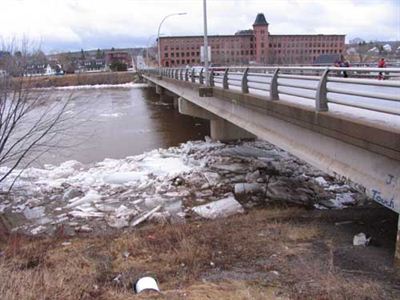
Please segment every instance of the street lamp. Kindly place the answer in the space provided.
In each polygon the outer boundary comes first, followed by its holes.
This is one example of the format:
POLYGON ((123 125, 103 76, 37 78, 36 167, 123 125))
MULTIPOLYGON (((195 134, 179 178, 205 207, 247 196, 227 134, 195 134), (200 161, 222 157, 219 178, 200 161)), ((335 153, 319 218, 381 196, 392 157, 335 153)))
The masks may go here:
POLYGON ((167 18, 172 16, 179 15, 184 15, 188 14, 185 12, 181 12, 183 13, 176 13, 170 14, 164 17, 160 23, 158 29, 158 35, 157 33, 158 39, 157 38, 158 44, 158 65, 160 70, 159 71, 161 74, 161 54, 160 37, 160 30, 163 23, 167 18))
POLYGON ((149 48, 150 48, 149 46, 151 41, 156 35, 157 34, 152 34, 154 35, 151 35, 148 39, 146 46, 146 64, 149 65, 149 48))

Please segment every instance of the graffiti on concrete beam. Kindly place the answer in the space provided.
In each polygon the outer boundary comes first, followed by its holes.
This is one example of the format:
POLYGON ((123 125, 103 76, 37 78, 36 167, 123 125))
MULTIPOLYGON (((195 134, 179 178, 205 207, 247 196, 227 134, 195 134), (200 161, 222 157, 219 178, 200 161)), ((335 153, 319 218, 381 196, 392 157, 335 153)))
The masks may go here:
POLYGON ((393 196, 391 199, 390 199, 382 197, 381 192, 377 191, 379 190, 372 189, 372 196, 373 200, 389 208, 394 209, 395 209, 394 198, 393 196))

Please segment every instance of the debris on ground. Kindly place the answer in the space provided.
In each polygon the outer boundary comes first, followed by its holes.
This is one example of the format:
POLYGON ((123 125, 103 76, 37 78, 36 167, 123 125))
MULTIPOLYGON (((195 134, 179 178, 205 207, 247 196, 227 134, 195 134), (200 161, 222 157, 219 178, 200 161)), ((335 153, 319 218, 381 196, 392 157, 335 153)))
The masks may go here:
POLYGON ((156 281, 153 277, 146 276, 148 277, 143 277, 138 280, 137 281, 134 286, 134 289, 137 294, 138 294, 144 291, 148 290, 160 292, 160 290, 156 281))
POLYGON ((368 236, 364 233, 358 233, 360 234, 356 234, 353 239, 353 245, 356 246, 367 246, 369 243, 371 239, 371 237, 366 237, 368 236))

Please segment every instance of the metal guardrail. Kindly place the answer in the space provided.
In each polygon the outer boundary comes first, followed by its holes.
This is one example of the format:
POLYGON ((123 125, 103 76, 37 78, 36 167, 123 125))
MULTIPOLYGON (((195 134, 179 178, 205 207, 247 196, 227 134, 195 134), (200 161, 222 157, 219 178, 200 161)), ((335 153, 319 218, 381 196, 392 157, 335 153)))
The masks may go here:
MULTIPOLYGON (((247 93, 265 96, 274 101, 278 100, 284 95, 315 101, 315 110, 320 111, 328 111, 330 103, 390 114, 400 116, 400 68, 331 67, 218 67, 210 68, 209 86, 235 90, 247 93), (339 99, 335 96, 339 95, 355 99, 347 100, 339 99), (381 91, 370 90, 379 87, 381 91), (395 102, 395 106, 386 103, 395 102)), ((169 78, 204 85, 205 81, 204 68, 197 67, 193 68, 176 68, 146 69, 140 71, 146 74, 160 75, 169 78)))

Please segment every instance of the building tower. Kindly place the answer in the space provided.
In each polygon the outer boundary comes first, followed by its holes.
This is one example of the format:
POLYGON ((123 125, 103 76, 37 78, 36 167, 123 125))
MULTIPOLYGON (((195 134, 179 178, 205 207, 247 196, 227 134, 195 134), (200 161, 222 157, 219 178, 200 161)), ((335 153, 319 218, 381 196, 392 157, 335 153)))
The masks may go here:
POLYGON ((268 24, 263 13, 258 13, 253 25, 253 29, 255 41, 254 45, 255 55, 255 59, 257 63, 261 63, 263 64, 267 63, 268 54, 269 50, 269 39, 268 24))

